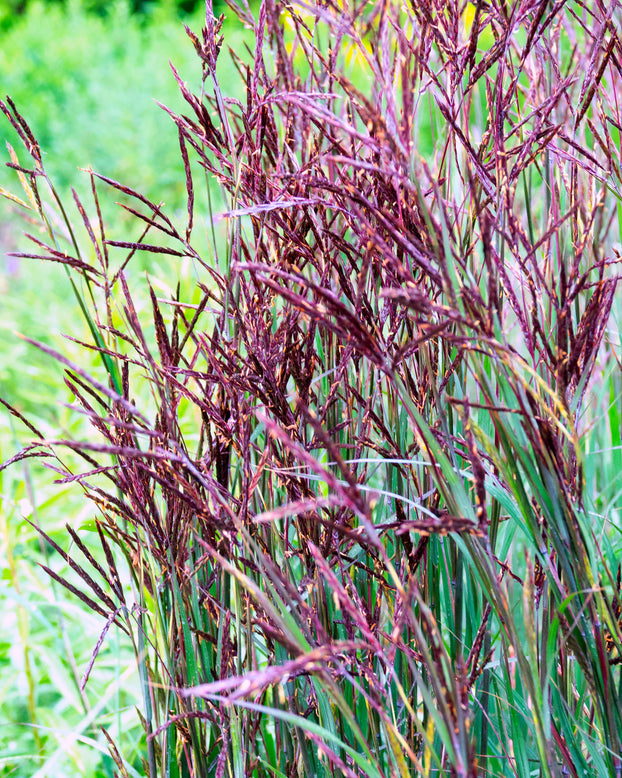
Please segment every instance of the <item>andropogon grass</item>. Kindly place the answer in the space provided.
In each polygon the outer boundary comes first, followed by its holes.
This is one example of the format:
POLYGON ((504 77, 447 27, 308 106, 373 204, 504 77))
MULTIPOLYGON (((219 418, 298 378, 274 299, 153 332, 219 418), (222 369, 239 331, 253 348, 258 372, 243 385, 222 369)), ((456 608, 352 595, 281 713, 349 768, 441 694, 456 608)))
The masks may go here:
MULTIPOLYGON (((11 100, 0 104, 31 159, 10 164, 21 176, 25 201, 46 225, 29 257, 65 264, 93 340, 83 348, 100 356, 99 375, 41 343, 65 370, 65 384, 92 431, 74 440, 38 434, 15 458, 42 457, 61 483, 75 483, 96 512, 96 550, 69 523, 66 548, 39 530, 73 572, 49 574, 101 617, 103 629, 82 684, 114 624, 133 647, 142 686, 146 774, 154 776, 583 776, 619 776, 622 770, 620 576, 617 498, 588 457, 596 431, 606 448, 619 446, 619 347, 607 335, 617 314, 621 150, 619 6, 548 1, 278 4, 268 0, 257 11, 231 5, 255 34, 255 51, 225 53, 220 21, 208 10, 201 34, 187 30, 203 68, 197 95, 178 78, 188 115, 172 112, 185 171, 188 211, 183 224, 139 192, 102 174, 91 174, 93 207, 74 196, 79 231, 45 173, 39 145, 11 100), (191 300, 130 288, 123 270, 143 252, 192 265, 200 292, 191 300), (136 234, 117 236, 106 230, 98 203, 102 184, 131 199, 136 234), (228 97, 216 75, 217 60, 227 55, 237 66, 245 99, 228 97), (227 211, 194 209, 198 190, 215 200, 218 186, 227 211), (62 215, 69 241, 55 228, 44 206, 49 201, 62 215), (599 380, 602 408, 591 402, 599 380)), ((111 737, 109 750, 121 776, 129 771, 111 737)))

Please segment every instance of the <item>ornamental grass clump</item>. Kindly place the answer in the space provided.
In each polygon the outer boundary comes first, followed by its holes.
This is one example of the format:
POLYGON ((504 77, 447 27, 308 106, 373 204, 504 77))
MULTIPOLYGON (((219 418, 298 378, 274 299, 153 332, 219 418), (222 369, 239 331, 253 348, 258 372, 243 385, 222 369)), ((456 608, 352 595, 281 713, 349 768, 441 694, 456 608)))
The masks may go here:
MULTIPOLYGON (((31 159, 11 162, 48 231, 25 256, 65 263, 92 336, 82 365, 40 343, 62 366, 73 403, 92 428, 79 439, 48 439, 26 422, 35 439, 13 458, 42 457, 62 482, 75 482, 97 514, 95 545, 68 522, 65 548, 47 537, 71 570, 66 577, 48 571, 102 618, 102 635, 82 679, 83 686, 113 625, 133 644, 142 688, 146 775, 208 777, 621 776, 622 712, 618 472, 604 472, 591 450, 619 442, 619 345, 612 336, 617 303, 622 151, 620 5, 542 1, 282 4, 263 0, 254 16, 248 6, 230 6, 256 35, 254 51, 230 51, 208 4, 203 32, 187 31, 203 69, 196 94, 172 69, 187 105, 186 114, 171 113, 187 179, 187 211, 174 214, 127 185, 91 172, 93 206, 75 198, 76 222, 46 176, 37 142, 11 101, 1 105, 31 159), (128 273, 134 257, 147 252, 195 274, 192 290, 163 297, 128 273), (135 234, 116 236, 99 218, 102 185, 120 195, 135 220, 135 234), (224 90, 223 68, 235 69, 239 83, 224 90), (58 210, 65 236, 55 227, 45 203, 58 210)), ((126 761, 109 736, 119 775, 128 775, 126 761)))

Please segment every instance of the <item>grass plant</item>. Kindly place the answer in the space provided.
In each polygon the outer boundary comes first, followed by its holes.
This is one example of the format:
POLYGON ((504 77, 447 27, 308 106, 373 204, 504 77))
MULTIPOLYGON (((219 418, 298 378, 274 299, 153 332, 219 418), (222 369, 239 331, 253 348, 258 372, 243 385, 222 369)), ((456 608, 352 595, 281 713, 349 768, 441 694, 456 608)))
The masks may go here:
POLYGON ((560 2, 335 2, 283 4, 264 0, 255 14, 245 5, 231 7, 254 34, 254 48, 229 52, 209 3, 202 32, 187 31, 202 66, 196 94, 178 77, 185 110, 168 110, 178 136, 188 204, 183 218, 113 177, 90 173, 91 203, 74 193, 72 213, 46 173, 39 143, 10 99, 0 106, 25 147, 9 164, 23 181, 19 197, 44 224, 28 257, 65 265, 89 334, 75 359, 43 343, 33 343, 62 367, 81 433, 53 436, 11 408, 33 439, 12 457, 14 463, 44 463, 64 490, 71 484, 95 514, 90 543, 72 520, 62 540, 37 527, 54 563, 44 563, 49 576, 100 617, 101 633, 78 685, 83 689, 113 633, 132 648, 140 681, 144 752, 141 769, 105 734, 116 774, 199 778, 481 776, 619 776, 622 772, 622 652, 619 494, 620 376, 617 285, 622 198, 619 93, 622 86, 619 4, 560 2), (127 269, 141 253, 171 267, 191 266, 195 281, 162 293, 153 282, 128 278, 127 269), (103 187, 121 197, 134 221, 119 236, 106 228, 99 203, 103 187), (217 65, 230 56, 241 80, 232 93, 222 87, 217 65))

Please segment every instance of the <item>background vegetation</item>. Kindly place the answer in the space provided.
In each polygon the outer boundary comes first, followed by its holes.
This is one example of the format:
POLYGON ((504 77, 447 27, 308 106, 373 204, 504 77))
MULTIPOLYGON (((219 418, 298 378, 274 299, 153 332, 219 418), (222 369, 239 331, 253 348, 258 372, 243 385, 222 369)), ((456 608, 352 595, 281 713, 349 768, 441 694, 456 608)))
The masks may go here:
MULTIPOLYGON (((93 167, 162 199, 174 211, 184 206, 184 173, 174 126, 155 101, 181 109, 182 101, 168 63, 172 61, 182 76, 200 85, 195 53, 183 29, 184 21, 199 30, 204 18, 204 8, 187 17, 172 3, 150 3, 141 16, 122 2, 101 4, 97 15, 87 3, 18 3, 19 14, 6 1, 0 8, 4 19, 0 52, 0 89, 24 109, 43 147, 45 163, 60 193, 69 197, 72 186, 85 197, 89 189, 88 177, 78 168, 93 167)), ((73 488, 54 485, 49 473, 27 466, 0 472, 0 553, 3 624, 0 657, 0 775, 22 776, 41 775, 112 775, 113 762, 96 722, 113 721, 113 730, 126 734, 127 759, 140 752, 141 727, 133 707, 140 699, 136 673, 127 675, 129 655, 117 639, 107 648, 87 690, 80 692, 77 685, 101 631, 101 624, 76 599, 59 589, 37 565, 45 561, 48 551, 26 519, 40 521, 55 539, 62 540, 66 520, 88 527, 92 516, 73 488)), ((62 266, 40 264, 7 256, 28 246, 22 232, 34 230, 15 203, 0 198, 0 396, 18 406, 50 434, 78 434, 80 419, 63 405, 69 400, 51 360, 15 335, 22 332, 79 359, 80 349, 67 344, 63 333, 79 339, 89 336, 78 306, 68 303, 74 293, 62 266)), ((24 430, 5 412, 0 415, 0 460, 7 460, 17 449, 24 430)), ((147 268, 163 286, 180 271, 137 257, 128 273, 139 277, 147 268)), ((101 202, 108 223, 127 223, 116 197, 101 202)), ((229 13, 228 41, 240 49, 244 32, 229 13)), ((0 139, 19 149, 19 139, 9 122, 0 123, 0 139)), ((0 166, 0 187, 14 190, 14 172, 0 166)))
MULTIPOLYGON (((514 3, 335 4, 238 8, 251 48, 225 52, 218 21, 208 12, 202 35, 189 34, 202 70, 194 91, 177 79, 185 107, 169 110, 178 150, 177 192, 168 208, 158 205, 165 184, 90 177, 73 197, 56 186, 31 130, 10 101, 2 111, 20 139, 20 196, 42 227, 29 251, 67 270, 66 299, 73 295, 71 340, 41 339, 38 358, 58 387, 62 370, 71 405, 52 416, 22 376, 40 370, 30 348, 9 367, 5 436, 14 464, 3 472, 4 590, 14 628, 2 654, 7 670, 6 774, 261 776, 620 775, 622 721, 620 593, 620 387, 618 275, 621 189, 619 7, 522 1, 514 3), (101 204, 111 194, 126 206, 120 219, 101 204), (33 568, 43 559, 53 584, 33 568), (92 611, 73 622, 79 601, 92 611)), ((109 24, 108 12, 83 24, 109 24)))

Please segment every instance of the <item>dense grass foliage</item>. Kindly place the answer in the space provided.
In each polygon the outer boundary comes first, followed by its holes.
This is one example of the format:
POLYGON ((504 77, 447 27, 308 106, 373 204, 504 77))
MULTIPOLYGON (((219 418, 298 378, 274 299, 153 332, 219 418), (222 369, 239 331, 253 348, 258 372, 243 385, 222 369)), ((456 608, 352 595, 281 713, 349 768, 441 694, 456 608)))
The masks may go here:
POLYGON ((114 177, 91 174, 89 200, 74 193, 71 212, 49 177, 38 141, 10 99, 0 105, 24 147, 9 164, 23 182, 19 197, 44 224, 27 256, 66 266, 88 335, 77 356, 38 344, 62 368, 80 426, 70 434, 41 429, 10 407, 32 440, 12 457, 14 466, 43 461, 65 493, 72 486, 89 515, 92 544, 70 514, 63 540, 39 527, 54 587, 64 587, 98 616, 101 631, 77 686, 81 694, 113 639, 133 651, 141 687, 142 754, 125 752, 123 725, 109 717, 96 744, 107 747, 117 775, 229 777, 263 776, 619 776, 622 769, 622 628, 620 622, 620 369, 617 296, 622 198, 619 93, 622 55, 618 6, 522 0, 509 4, 353 2, 287 6, 264 0, 257 12, 236 8, 255 40, 253 51, 226 51, 220 23, 208 9, 203 31, 187 33, 202 65, 201 87, 195 93, 178 77, 185 108, 169 111, 178 136, 187 206, 182 216, 114 177), (139 254, 178 269, 185 282, 165 289, 127 275, 139 254), (120 197, 134 220, 109 230, 100 214, 103 192, 120 197), (239 74, 239 86, 225 89, 219 63, 231 56, 239 74))

